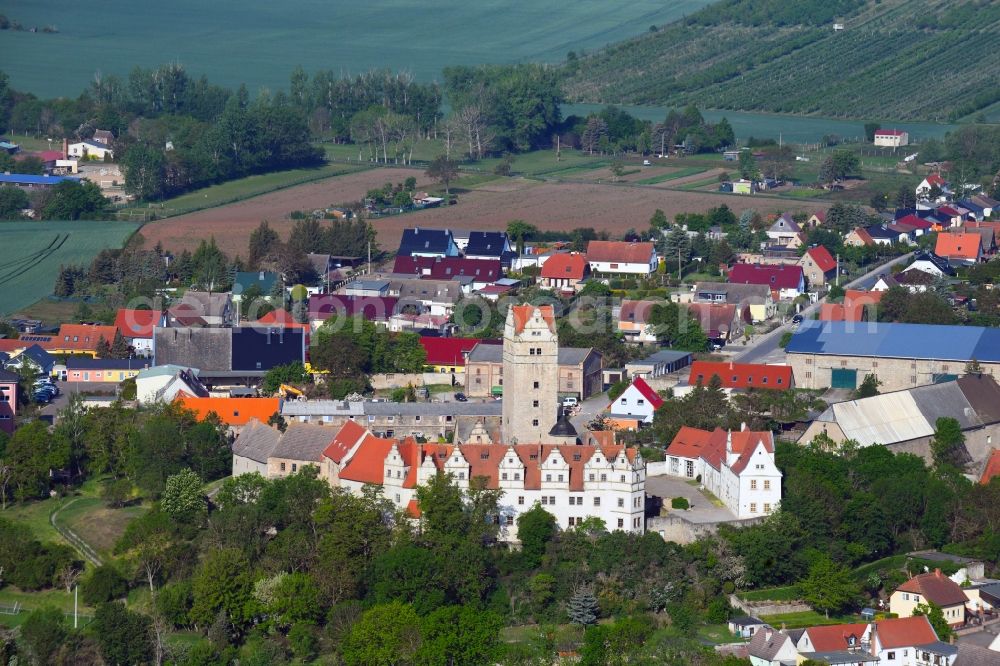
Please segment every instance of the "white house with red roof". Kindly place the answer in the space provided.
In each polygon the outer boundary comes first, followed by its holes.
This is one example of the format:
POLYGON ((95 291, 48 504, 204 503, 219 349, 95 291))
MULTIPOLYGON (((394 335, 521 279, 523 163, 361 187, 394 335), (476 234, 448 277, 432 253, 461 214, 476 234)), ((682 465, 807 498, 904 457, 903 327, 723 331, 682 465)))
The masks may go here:
POLYGON ((929 199, 932 190, 938 190, 942 193, 934 199, 936 201, 946 201, 949 199, 946 195, 950 193, 950 187, 946 180, 938 173, 934 173, 927 176, 915 189, 915 194, 918 199, 929 199))
POLYGON ((607 409, 612 419, 634 419, 647 424, 652 423, 654 412, 664 403, 664 399, 654 390, 649 386, 643 378, 637 376, 626 390, 608 405, 607 409))
POLYGON ((775 465, 773 436, 771 432, 757 432, 744 429, 728 432, 718 428, 711 432, 685 426, 681 428, 666 451, 667 474, 689 478, 700 478, 703 486, 720 500, 738 519, 757 518, 771 514, 778 509, 781 497, 781 473, 775 465))
MULTIPOLYGON (((885 619, 869 624, 862 638, 862 643, 868 646, 870 653, 879 658, 879 666, 915 666, 925 664, 938 664, 948 666, 956 661, 957 648, 941 641, 925 615, 885 619)), ((1000 655, 996 655, 999 663, 1000 655)))
POLYGON ((608 529, 642 533, 644 529, 645 463, 637 450, 613 444, 590 445, 490 444, 419 444, 412 438, 401 439, 379 438, 352 420, 340 428, 322 454, 321 472, 330 484, 360 494, 366 485, 381 485, 385 497, 414 517, 419 517, 419 507, 416 503, 416 487, 425 484, 437 473, 449 473, 460 488, 468 489, 472 478, 483 477, 487 488, 501 490, 499 522, 503 541, 516 541, 516 520, 520 514, 538 504, 554 516, 562 529, 572 528, 591 516, 601 519, 608 529))
POLYGON ((908 132, 904 130, 894 129, 877 129, 874 135, 874 145, 881 147, 891 147, 893 148, 906 146, 909 142, 908 132))
POLYGON ((805 276, 801 266, 794 264, 775 265, 738 263, 730 268, 727 278, 728 282, 734 284, 744 284, 761 285, 769 287, 773 292, 777 292, 780 299, 793 299, 805 292, 805 276))
POLYGON ((658 267, 658 257, 653 242, 601 241, 595 240, 589 242, 587 248, 587 260, 592 272, 604 274, 649 275, 655 273, 658 267))
POLYGON ((153 347, 153 332, 156 327, 165 325, 165 314, 159 310, 141 309, 118 309, 115 321, 115 326, 125 340, 135 351, 138 356, 151 356, 153 347))

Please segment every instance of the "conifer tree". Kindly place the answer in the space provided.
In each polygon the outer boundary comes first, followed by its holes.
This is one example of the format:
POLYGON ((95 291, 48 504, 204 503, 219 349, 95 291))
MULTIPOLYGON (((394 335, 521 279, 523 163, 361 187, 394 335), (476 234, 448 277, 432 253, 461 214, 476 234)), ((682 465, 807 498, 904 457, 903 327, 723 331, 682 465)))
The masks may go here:
POLYGON ((566 611, 569 618, 572 623, 584 626, 595 624, 599 613, 599 609, 597 600, 589 586, 580 586, 574 593, 567 603, 566 611))

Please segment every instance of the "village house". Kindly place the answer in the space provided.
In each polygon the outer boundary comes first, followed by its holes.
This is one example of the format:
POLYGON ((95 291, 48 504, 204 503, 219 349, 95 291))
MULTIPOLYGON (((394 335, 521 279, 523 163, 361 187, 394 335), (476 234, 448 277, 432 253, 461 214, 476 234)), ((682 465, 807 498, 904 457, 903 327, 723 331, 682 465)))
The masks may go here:
POLYGON ((179 301, 169 307, 167 311, 167 325, 173 327, 225 327, 234 325, 234 314, 232 295, 226 291, 222 293, 189 290, 184 293, 179 301))
POLYGON ((110 326, 86 324, 62 324, 57 334, 46 343, 42 343, 42 347, 51 354, 58 355, 87 354, 85 355, 96 356, 99 343, 103 339, 109 346, 113 343, 117 330, 115 326, 110 326))
POLYGON ((750 639, 748 646, 748 655, 752 666, 784 666, 797 663, 798 652, 792 639, 785 630, 776 630, 766 625, 754 632, 750 639))
POLYGON ((778 509, 781 498, 781 473, 775 464, 773 435, 769 432, 755 432, 744 429, 737 431, 726 431, 720 428, 710 431, 683 426, 666 450, 667 474, 693 479, 700 477, 702 485, 725 505, 738 519, 755 518, 769 515, 778 509))
POLYGON ((918 252, 913 257, 913 261, 905 268, 900 273, 895 276, 897 280, 904 274, 909 272, 918 271, 929 274, 938 279, 944 279, 955 275, 955 270, 946 258, 939 256, 935 253, 923 252, 918 252))
POLYGON ((281 398, 237 397, 197 397, 179 393, 173 402, 185 409, 193 411, 198 420, 202 421, 214 414, 219 420, 233 432, 238 433, 243 426, 254 420, 266 423, 273 416, 281 412, 281 398))
POLYGON ((825 246, 819 245, 808 249, 799 261, 799 265, 802 269, 809 286, 814 288, 824 286, 836 278, 838 263, 825 246))
POLYGON ((92 140, 68 144, 68 157, 84 160, 103 161, 114 158, 114 150, 107 144, 92 140))
POLYGON ((950 191, 949 183, 939 174, 935 173, 929 175, 921 181, 915 189, 915 194, 918 200, 930 198, 932 193, 938 193, 934 200, 947 201, 947 195, 950 191))
POLYGON ((590 276, 590 266, 586 256, 578 253, 560 253, 551 256, 542 266, 540 273, 540 286, 544 288, 562 291, 571 293, 579 290, 583 286, 582 282, 590 276))
POLYGON ((430 257, 414 255, 412 256, 397 256, 394 261, 393 276, 414 276, 422 279, 441 280, 466 279, 470 281, 474 290, 478 290, 495 283, 504 276, 500 259, 482 259, 459 257, 430 257))
POLYGON ((338 294, 318 294, 309 296, 308 307, 308 319, 313 330, 317 329, 327 320, 333 318, 348 318, 358 316, 381 325, 388 326, 390 319, 402 309, 403 305, 399 303, 399 297, 373 297, 338 294))
POLYGON ((741 314, 736 304, 711 303, 692 303, 685 306, 689 314, 695 318, 711 343, 720 345, 724 345, 740 338, 744 334, 746 313, 741 314))
POLYGON ((875 241, 865 228, 861 227, 857 227, 848 233, 844 238, 844 243, 846 246, 859 247, 865 247, 874 245, 875 241))
POLYGON ((877 318, 876 310, 885 291, 875 291, 847 290, 842 303, 825 302, 820 306, 819 321, 842 321, 859 322, 873 320, 877 318))
POLYGON ((476 338, 461 338, 420 336, 420 343, 426 353, 426 365, 431 372, 456 374, 464 372, 468 355, 474 347, 483 340, 476 338))
POLYGON ((656 272, 659 262, 654 243, 648 242, 601 241, 594 240, 589 242, 587 248, 587 258, 592 272, 597 274, 621 276, 647 276, 656 272))
POLYGON ((637 377, 632 382, 620 395, 609 403, 606 409, 612 422, 619 428, 637 430, 640 424, 652 424, 654 411, 663 405, 664 399, 641 378, 637 377))
POLYGON ((982 237, 979 233, 965 232, 949 232, 938 234, 934 253, 938 256, 948 260, 951 265, 973 265, 979 262, 983 256, 982 237))
POLYGON ((55 367, 62 381, 77 382, 110 382, 119 383, 137 376, 140 371, 149 367, 151 361, 147 358, 109 359, 102 359, 79 356, 69 356, 61 369, 59 363, 55 367))
POLYGON ((896 588, 890 597, 890 611, 900 617, 911 617, 916 606, 932 604, 940 607, 948 624, 952 626, 960 626, 965 625, 967 597, 961 586, 942 573, 939 568, 934 571, 914 576, 896 588))
POLYGON ((874 145, 880 147, 884 147, 897 148, 909 145, 909 135, 905 130, 891 129, 877 129, 874 135, 874 145))
POLYGON ((708 385, 714 376, 719 376, 723 390, 745 390, 750 388, 780 390, 785 390, 793 387, 792 368, 786 365, 776 365, 728 362, 695 361, 691 366, 688 381, 689 386, 708 385))
POLYGON ((497 261, 509 268, 512 260, 516 253, 512 248, 510 241, 506 232, 498 231, 471 231, 463 251, 464 255, 467 259, 497 261))
POLYGON ((460 254, 451 231, 447 229, 424 229, 419 228, 404 229, 397 255, 408 256, 441 257, 452 257, 460 254))
POLYGON ((140 310, 132 309, 118 309, 114 326, 137 355, 144 356, 152 356, 153 331, 158 326, 165 326, 166 318, 162 311, 147 309, 140 310))
POLYGON ((778 293, 780 299, 793 299, 805 292, 805 278, 801 266, 793 265, 736 264, 729 270, 728 281, 734 284, 751 284, 765 286, 778 293))
POLYGON ((640 377, 645 379, 658 378, 682 370, 691 364, 693 356, 691 352, 668 349, 662 349, 647 357, 627 362, 624 368, 626 375, 633 378, 640 377))
POLYGON ((158 403, 169 404, 181 393, 194 397, 209 397, 209 392, 199 380, 197 374, 197 370, 177 365, 160 365, 140 370, 136 376, 137 402, 146 405, 158 403))
POLYGON ((153 365, 172 365, 198 368, 200 380, 207 384, 232 385, 259 381, 272 367, 305 362, 305 345, 306 331, 300 328, 280 327, 261 327, 252 325, 232 328, 154 328, 153 365))
POLYGON ((722 303, 735 304, 740 317, 745 321, 757 323, 771 319, 776 314, 777 308, 774 298, 775 293, 769 285, 757 284, 739 284, 715 282, 697 282, 691 295, 691 300, 696 303, 722 303))
POLYGON ((232 477, 255 473, 267 478, 269 470, 268 461, 274 452, 281 437, 281 433, 278 429, 265 424, 256 419, 251 419, 241 430, 232 447, 233 453, 232 477))
POLYGON ((653 300, 625 300, 621 301, 617 323, 617 329, 624 337, 626 342, 642 344, 657 344, 656 327, 647 322, 653 308, 661 303, 653 300))
POLYGON ((0 369, 0 430, 10 436, 14 431, 18 409, 17 398, 20 375, 5 369, 0 369))
POLYGON ((783 246, 787 246, 793 239, 796 236, 802 232, 801 226, 794 220, 790 214, 786 213, 778 218, 765 232, 769 240, 769 244, 783 246))
POLYGON ((246 311, 249 306, 248 304, 242 304, 244 293, 253 290, 260 296, 270 302, 276 289, 283 289, 281 275, 275 272, 263 271, 242 271, 236 272, 231 293, 231 299, 234 304, 243 305, 241 316, 246 316, 246 311))

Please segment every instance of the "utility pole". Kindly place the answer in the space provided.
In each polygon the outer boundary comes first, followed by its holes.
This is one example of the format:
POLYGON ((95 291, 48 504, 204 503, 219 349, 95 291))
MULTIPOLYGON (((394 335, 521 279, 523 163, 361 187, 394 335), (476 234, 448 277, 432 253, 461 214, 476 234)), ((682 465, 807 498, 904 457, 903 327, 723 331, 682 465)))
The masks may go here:
POLYGON ((74 588, 74 629, 78 629, 78 584, 74 588))
POLYGON ((678 280, 681 281, 682 277, 681 251, 681 247, 679 245, 678 248, 678 280))
POLYGON ((841 272, 840 269, 840 265, 839 252, 836 256, 837 262, 836 269, 837 273, 836 278, 836 285, 839 286, 840 280, 840 276, 841 272))
POLYGON ((371 275, 371 242, 369 239, 367 247, 368 262, 368 266, 367 273, 371 275))

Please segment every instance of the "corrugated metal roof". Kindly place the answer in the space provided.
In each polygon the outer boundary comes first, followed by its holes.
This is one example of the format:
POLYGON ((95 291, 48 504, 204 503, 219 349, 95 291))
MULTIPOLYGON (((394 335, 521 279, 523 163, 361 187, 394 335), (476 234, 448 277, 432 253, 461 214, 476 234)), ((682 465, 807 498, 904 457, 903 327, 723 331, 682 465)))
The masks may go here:
POLYGON ((937 419, 943 417, 955 418, 963 429, 975 427, 982 425, 982 421, 956 381, 945 382, 945 383, 920 387, 910 390, 911 394, 921 412, 932 427, 936 424, 937 419))
POLYGON ((863 446, 878 444, 891 444, 931 435, 935 430, 921 412, 916 402, 909 391, 902 391, 832 405, 838 423, 847 438, 855 440, 863 446))
POLYGON ((1000 329, 979 327, 869 322, 824 322, 805 320, 799 327, 786 348, 787 353, 914 359, 927 359, 965 362, 974 358, 982 362, 1000 363, 1000 329))

